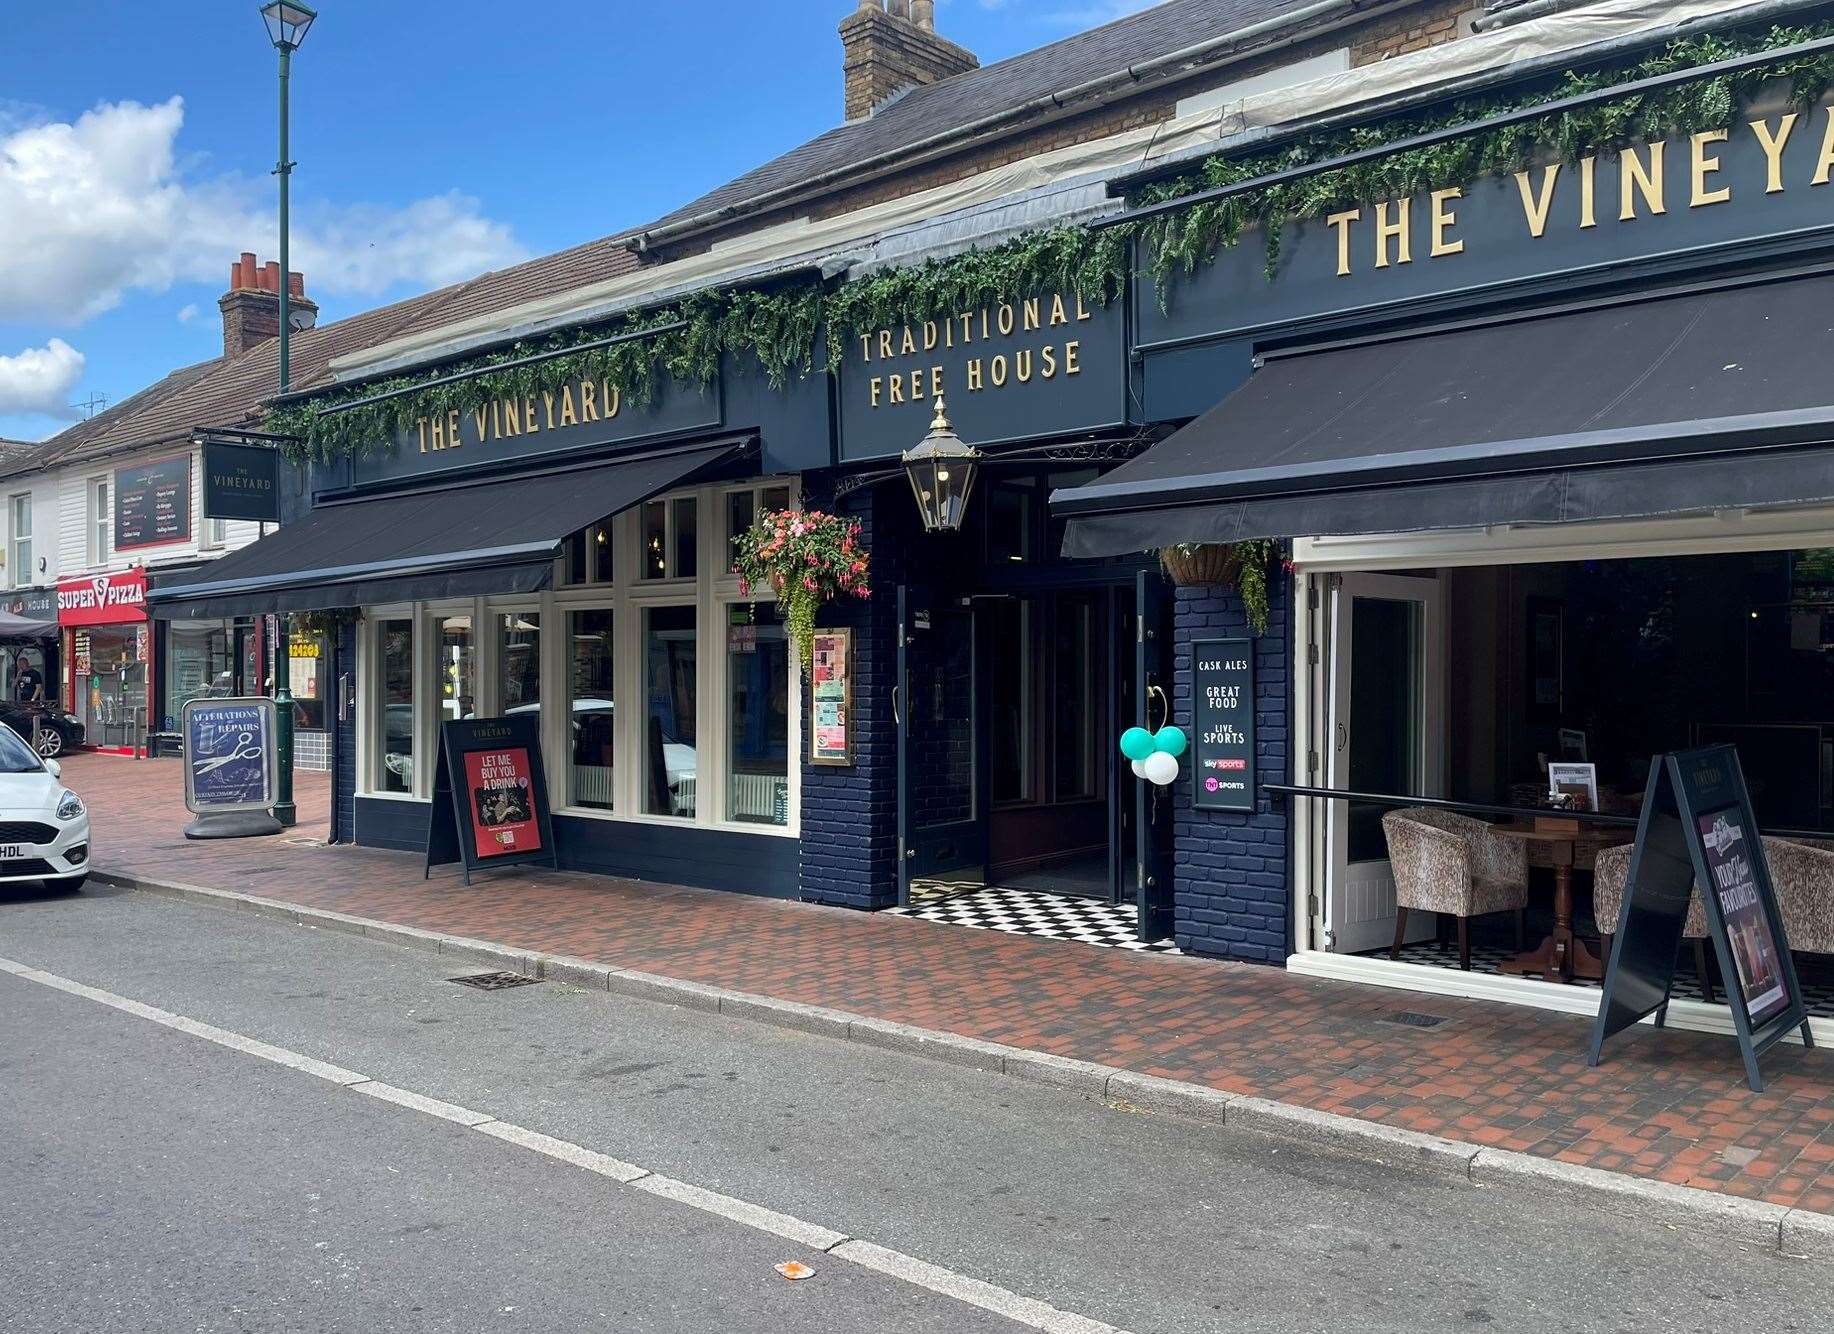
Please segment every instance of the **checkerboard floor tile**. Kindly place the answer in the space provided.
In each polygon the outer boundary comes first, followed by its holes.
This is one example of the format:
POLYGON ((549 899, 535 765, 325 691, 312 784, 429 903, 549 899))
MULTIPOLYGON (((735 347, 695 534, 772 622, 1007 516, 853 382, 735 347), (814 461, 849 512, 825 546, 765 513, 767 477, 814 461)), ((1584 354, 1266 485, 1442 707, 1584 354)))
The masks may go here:
POLYGON ((1147 943, 1137 939, 1135 910, 1131 907, 1064 895, 994 887, 933 882, 914 883, 910 906, 886 910, 890 914, 958 926, 1022 935, 1075 941, 1096 946, 1159 954, 1180 954, 1170 939, 1147 943))

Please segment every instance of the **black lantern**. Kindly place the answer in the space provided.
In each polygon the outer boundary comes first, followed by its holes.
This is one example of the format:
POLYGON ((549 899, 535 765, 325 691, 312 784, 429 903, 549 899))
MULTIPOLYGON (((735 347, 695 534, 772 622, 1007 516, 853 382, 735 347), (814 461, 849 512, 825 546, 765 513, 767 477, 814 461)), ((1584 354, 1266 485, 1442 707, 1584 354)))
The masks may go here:
POLYGON ((960 530, 982 455, 961 441, 947 419, 944 396, 936 395, 935 416, 928 434, 902 457, 927 532, 953 533, 960 530))
POLYGON ((274 46, 285 52, 291 52, 299 47, 317 15, 316 11, 304 5, 277 0, 263 6, 261 11, 274 46))

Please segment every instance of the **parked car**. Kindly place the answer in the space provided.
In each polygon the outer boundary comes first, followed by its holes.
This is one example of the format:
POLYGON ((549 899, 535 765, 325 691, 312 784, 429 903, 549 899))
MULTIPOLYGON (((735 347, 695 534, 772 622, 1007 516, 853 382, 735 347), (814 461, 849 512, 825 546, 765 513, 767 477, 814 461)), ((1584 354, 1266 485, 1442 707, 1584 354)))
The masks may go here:
POLYGON ((85 743, 85 727, 81 721, 54 706, 0 701, 0 721, 31 743, 34 734, 33 721, 36 716, 39 724, 36 750, 42 757, 54 757, 85 743))
POLYGON ((0 726, 0 883, 38 882, 71 891, 80 887, 87 878, 90 861, 90 821, 81 798, 61 783, 59 761, 39 756, 20 735, 7 726, 0 726))

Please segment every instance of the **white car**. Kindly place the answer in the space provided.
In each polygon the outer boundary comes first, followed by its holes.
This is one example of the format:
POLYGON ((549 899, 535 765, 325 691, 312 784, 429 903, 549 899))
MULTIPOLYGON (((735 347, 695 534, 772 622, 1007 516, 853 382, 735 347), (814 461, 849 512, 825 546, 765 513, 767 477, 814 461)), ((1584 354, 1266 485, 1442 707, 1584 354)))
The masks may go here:
POLYGON ((32 881, 73 892, 87 879, 90 857, 90 821, 83 801, 59 781, 60 767, 55 759, 41 759, 14 730, 0 725, 0 883, 32 881))

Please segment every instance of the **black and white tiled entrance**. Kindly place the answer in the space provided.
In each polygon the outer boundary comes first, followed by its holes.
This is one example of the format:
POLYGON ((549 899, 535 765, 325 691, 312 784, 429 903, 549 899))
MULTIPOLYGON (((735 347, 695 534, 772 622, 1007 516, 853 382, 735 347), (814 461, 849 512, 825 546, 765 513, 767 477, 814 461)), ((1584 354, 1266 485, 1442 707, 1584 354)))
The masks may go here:
POLYGON ((1118 905, 1065 895, 971 884, 926 881, 913 884, 910 905, 886 911, 927 921, 1007 933, 1077 941, 1096 946, 1162 954, 1179 954, 1171 939, 1146 944, 1137 939, 1135 910, 1129 905, 1118 905))

